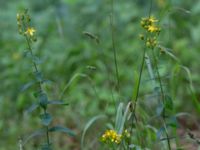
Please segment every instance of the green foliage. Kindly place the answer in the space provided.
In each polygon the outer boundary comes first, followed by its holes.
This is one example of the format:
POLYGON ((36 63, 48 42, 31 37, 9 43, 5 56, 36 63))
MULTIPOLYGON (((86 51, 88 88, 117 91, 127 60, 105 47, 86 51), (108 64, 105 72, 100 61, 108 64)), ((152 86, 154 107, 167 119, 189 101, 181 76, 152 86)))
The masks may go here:
POLYGON ((18 1, 11 1, 1 0, 0 5, 0 44, 1 48, 0 55, 1 84, 0 89, 0 140, 0 150, 10 150, 17 149, 17 137, 22 138, 22 144, 27 149, 34 149, 39 146, 43 149, 79 149, 83 147, 87 149, 106 149, 105 145, 100 143, 99 139, 106 128, 116 129, 120 132, 125 129, 133 127, 131 142, 122 143, 121 148, 128 143, 131 149, 168 149, 165 132, 166 128, 170 135, 172 145, 177 145, 176 149, 185 149, 179 142, 183 140, 178 138, 176 129, 181 129, 185 122, 199 126, 198 118, 200 111, 199 97, 200 93, 199 86, 200 82, 199 75, 199 38, 200 26, 199 19, 200 9, 198 0, 190 1, 174 1, 152 0, 152 14, 156 16, 162 29, 159 35, 158 42, 155 52, 156 59, 165 97, 165 103, 161 101, 161 91, 156 70, 156 65, 150 50, 146 53, 141 81, 139 81, 139 71, 141 67, 143 43, 137 36, 143 31, 139 24, 142 17, 148 17, 150 2, 145 0, 131 1, 118 1, 114 0, 113 27, 118 69, 120 90, 116 90, 116 71, 112 48, 112 40, 110 24, 111 1, 103 0, 73 0, 43 1, 39 0, 29 1, 24 0, 18 1), (16 13, 24 8, 28 8, 32 17, 31 24, 36 28, 37 42, 32 46, 34 53, 38 55, 33 57, 27 49, 27 45, 22 37, 17 34, 16 13), (67 128, 58 127, 54 124, 61 124, 70 128, 77 133, 75 137, 51 134, 52 145, 41 144, 46 136, 46 129, 40 129, 40 115, 45 125, 50 124, 49 130, 54 127, 54 131, 60 131, 71 135, 72 131, 67 128), (134 104, 140 83, 136 114, 132 113, 127 104, 134 104), (100 114, 107 116, 107 123, 98 121, 94 118, 100 114), (41 71, 30 73, 33 67, 32 63, 35 63, 41 71), (43 84, 43 94, 37 90, 39 81, 43 84), (50 117, 41 109, 47 109, 54 117, 50 117), (57 105, 69 105, 69 107, 57 108, 57 105), (37 129, 33 134, 26 135, 37 129), (166 121, 164 126, 162 118, 166 121), (182 116, 184 120, 179 120, 182 116), (82 147, 80 145, 82 138, 82 147))

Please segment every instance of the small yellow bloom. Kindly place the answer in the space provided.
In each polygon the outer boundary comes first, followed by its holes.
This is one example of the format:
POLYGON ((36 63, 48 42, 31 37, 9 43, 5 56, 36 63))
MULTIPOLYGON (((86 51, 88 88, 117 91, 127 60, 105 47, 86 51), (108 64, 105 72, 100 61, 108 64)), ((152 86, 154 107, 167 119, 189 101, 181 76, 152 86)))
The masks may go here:
POLYGON ((122 135, 117 133, 116 131, 112 130, 106 130, 104 134, 102 135, 101 140, 102 142, 109 143, 114 143, 119 144, 120 143, 122 139, 122 135))
POLYGON ((148 19, 149 21, 149 22, 153 23, 159 21, 157 20, 152 16, 148 19))
POLYGON ((28 27, 25 33, 26 35, 33 36, 36 31, 34 28, 30 27, 28 27))
POLYGON ((157 32, 159 30, 158 27, 154 26, 155 25, 152 25, 148 26, 148 31, 152 33, 155 32, 157 32))

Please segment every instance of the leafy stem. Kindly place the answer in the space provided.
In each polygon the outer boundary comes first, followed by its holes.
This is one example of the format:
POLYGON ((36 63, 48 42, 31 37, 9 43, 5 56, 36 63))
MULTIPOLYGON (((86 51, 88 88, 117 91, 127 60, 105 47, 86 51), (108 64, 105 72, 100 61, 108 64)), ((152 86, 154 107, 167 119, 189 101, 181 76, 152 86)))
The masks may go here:
MULTIPOLYGON (((30 40, 28 36, 26 34, 25 36, 28 47, 28 51, 29 49, 32 59, 34 56, 32 49, 30 40)), ((46 129, 46 135, 47 145, 50 146, 49 133, 49 128, 47 124, 46 129)), ((42 81, 39 81, 39 87, 38 85, 39 91, 39 93, 43 93, 42 85, 42 81)), ((34 61, 32 61, 33 63, 34 68, 36 73, 40 72, 39 71, 37 65, 34 61)), ((47 109, 42 107, 44 114, 45 116, 47 114, 46 110, 47 109)))

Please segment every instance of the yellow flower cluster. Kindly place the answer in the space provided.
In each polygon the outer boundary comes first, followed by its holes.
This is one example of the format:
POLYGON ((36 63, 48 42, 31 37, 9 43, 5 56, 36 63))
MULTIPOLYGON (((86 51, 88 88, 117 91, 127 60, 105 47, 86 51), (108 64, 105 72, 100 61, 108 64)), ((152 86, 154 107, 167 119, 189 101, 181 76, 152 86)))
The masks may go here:
POLYGON ((118 134, 115 130, 106 130, 105 132, 101 137, 101 141, 107 144, 113 144, 111 143, 120 144, 124 138, 124 140, 127 140, 129 137, 130 139, 130 134, 127 129, 123 131, 122 134, 118 134))
POLYGON ((17 21, 19 34, 21 34, 25 36, 32 41, 36 41, 35 33, 36 31, 32 26, 31 28, 30 23, 31 19, 29 15, 28 14, 28 10, 23 11, 25 12, 19 13, 18 13, 16 17, 17 17, 17 21))
POLYGON ((159 34, 161 30, 159 26, 158 28, 158 25, 155 24, 159 21, 152 16, 147 18, 142 18, 141 23, 142 28, 144 28, 147 33, 150 33, 146 35, 148 36, 146 37, 142 34, 139 35, 141 40, 145 40, 145 43, 146 47, 153 49, 155 46, 156 48, 157 42, 158 44, 157 39, 157 37, 159 34))
POLYGON ((120 143, 122 139, 122 135, 117 133, 116 131, 112 130, 106 130, 104 134, 102 135, 101 140, 102 142, 109 143, 113 143, 120 144, 120 143))
POLYGON ((154 33, 159 33, 160 32, 160 28, 158 26, 157 27, 155 23, 159 21, 157 20, 152 16, 148 18, 142 18, 141 22, 141 26, 146 30, 149 32, 154 33))

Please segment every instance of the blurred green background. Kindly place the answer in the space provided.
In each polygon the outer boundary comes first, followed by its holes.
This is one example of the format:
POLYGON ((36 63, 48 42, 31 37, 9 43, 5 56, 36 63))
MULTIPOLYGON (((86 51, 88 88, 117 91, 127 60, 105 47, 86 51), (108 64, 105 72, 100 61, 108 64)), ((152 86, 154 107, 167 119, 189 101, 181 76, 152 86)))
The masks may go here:
MULTIPOLYGON (((24 55, 24 52, 27 48, 24 38, 18 34, 16 15, 20 10, 27 8, 32 18, 32 22, 37 31, 37 41, 34 47, 34 53, 44 61, 40 66, 46 78, 53 81, 44 87, 48 91, 50 99, 57 99, 61 94, 66 85, 67 87, 62 98, 71 105, 64 107, 50 108, 50 112, 53 114, 54 120, 53 124, 62 124, 74 130, 78 134, 74 139, 58 133, 52 135, 52 139, 57 149, 71 149, 76 150, 80 149, 80 140, 81 134, 85 125, 90 118, 97 115, 105 114, 114 119, 116 101, 122 101, 126 103, 130 100, 139 70, 141 64, 143 43, 137 36, 142 32, 140 25, 140 19, 148 15, 149 5, 149 1, 143 0, 115 0, 114 5, 114 33, 119 71, 120 87, 120 94, 116 89, 116 78, 112 47, 111 29, 110 24, 111 1, 107 0, 18 0, 0 0, 0 7, 0 76, 0 150, 9 150, 18 149, 18 141, 20 137, 23 138, 36 129, 40 127, 39 120, 37 116, 39 112, 35 112, 28 116, 25 111, 35 100, 33 97, 33 89, 31 88, 24 92, 20 92, 20 88, 30 80, 32 64, 24 55), (84 34, 84 32, 88 32, 98 37, 99 43, 84 34)), ((175 105, 175 112, 188 112, 198 118, 200 111, 195 102, 191 89, 199 100, 200 96, 200 80, 199 76, 200 72, 200 63, 199 59, 200 45, 200 23, 199 19, 200 11, 200 0, 187 1, 171 0, 171 3, 164 0, 154 0, 153 5, 152 14, 159 19, 162 27, 162 31, 159 38, 160 44, 168 53, 161 53, 157 50, 159 58, 159 67, 165 87, 166 92, 171 95, 175 105)), ((156 87, 149 76, 146 64, 142 78, 140 98, 144 104, 146 110, 154 113, 153 107, 147 107, 153 100, 152 94, 156 87)), ((99 136, 105 128, 105 122, 98 122, 90 131, 86 138, 86 146, 98 149, 99 136), (91 134, 95 131, 96 134, 91 134)), ((29 142, 26 147, 29 149, 33 149, 38 146, 40 140, 36 139, 29 142)), ((108 121, 112 122, 114 120, 110 119, 108 121)))

